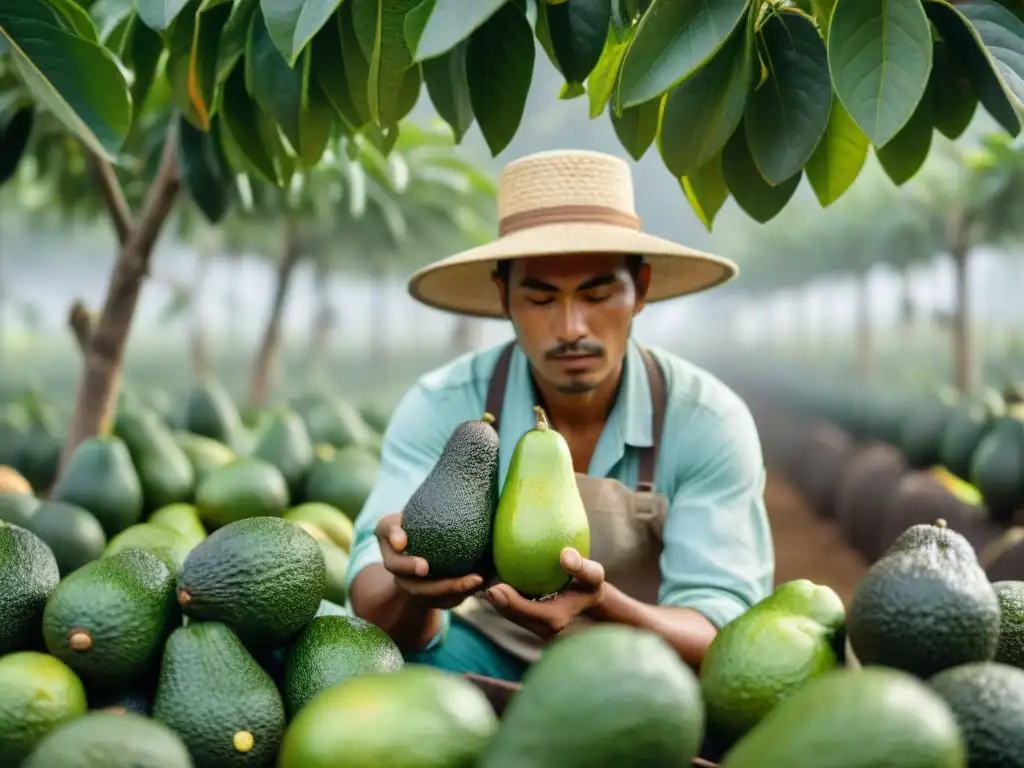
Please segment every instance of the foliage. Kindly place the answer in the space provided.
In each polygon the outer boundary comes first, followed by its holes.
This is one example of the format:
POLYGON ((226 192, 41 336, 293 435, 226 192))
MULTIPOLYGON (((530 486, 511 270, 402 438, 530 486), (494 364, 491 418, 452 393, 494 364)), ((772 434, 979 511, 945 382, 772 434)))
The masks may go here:
POLYGON ((785 208, 805 174, 823 207, 843 196, 860 173, 872 146, 885 172, 900 185, 915 176, 930 151, 933 135, 960 136, 980 104, 1011 135, 1020 134, 1024 109, 1024 9, 1014 0, 638 0, 104 0, 0 0, 0 42, 8 62, 0 73, 0 173, 24 150, 27 118, 42 108, 93 153, 126 163, 141 114, 163 98, 183 114, 182 164, 205 178, 204 191, 214 206, 229 199, 223 188, 239 172, 287 189, 294 174, 314 168, 338 139, 359 133, 387 155, 424 87, 457 143, 476 122, 492 154, 501 153, 519 129, 533 76, 537 44, 565 78, 564 98, 587 97, 593 119, 607 113, 623 146, 637 159, 654 146, 708 228, 730 195, 753 220, 767 222, 785 208))

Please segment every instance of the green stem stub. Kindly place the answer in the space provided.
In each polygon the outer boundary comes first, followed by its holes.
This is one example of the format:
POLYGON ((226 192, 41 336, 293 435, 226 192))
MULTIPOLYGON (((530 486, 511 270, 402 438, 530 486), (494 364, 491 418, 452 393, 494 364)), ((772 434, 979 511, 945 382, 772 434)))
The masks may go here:
POLYGON ((541 406, 537 405, 533 409, 536 415, 536 430, 545 430, 549 428, 549 422, 546 414, 544 410, 541 406))

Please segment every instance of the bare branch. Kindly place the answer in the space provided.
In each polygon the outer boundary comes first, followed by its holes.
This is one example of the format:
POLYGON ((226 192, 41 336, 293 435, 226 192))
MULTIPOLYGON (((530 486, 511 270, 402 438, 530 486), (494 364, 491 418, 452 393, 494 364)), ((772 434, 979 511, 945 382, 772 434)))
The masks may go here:
POLYGON ((132 214, 120 184, 109 162, 91 152, 88 152, 89 163, 98 182, 101 193, 111 218, 118 241, 121 245, 125 244, 131 233, 134 225, 132 214))
POLYGON ((81 300, 77 299, 72 304, 68 313, 68 325, 75 339, 80 351, 83 355, 87 354, 92 336, 92 320, 90 312, 81 300))
POLYGON ((137 225, 131 237, 130 250, 145 257, 146 263, 141 265, 144 274, 148 274, 148 260, 161 230, 174 205, 181 187, 181 179, 176 157, 178 131, 176 122, 172 122, 168 130, 158 169, 139 217, 137 225))

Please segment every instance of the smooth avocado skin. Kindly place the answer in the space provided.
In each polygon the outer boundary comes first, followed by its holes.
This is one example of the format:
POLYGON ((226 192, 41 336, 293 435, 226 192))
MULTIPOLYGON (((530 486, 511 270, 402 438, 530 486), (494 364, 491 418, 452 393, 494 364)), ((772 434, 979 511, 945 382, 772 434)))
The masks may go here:
POLYGON ((952 711, 925 683, 900 670, 876 667, 858 670, 838 669, 812 680, 782 701, 727 753, 719 768, 766 768, 770 766, 813 766, 817 768, 966 768, 965 745, 952 711))
POLYGON ((978 662, 943 671, 929 680, 929 685, 950 707, 963 733, 970 768, 1010 768, 1024 764, 1024 670, 994 662, 978 662))
POLYGON ((40 504, 27 527, 48 545, 56 558, 61 576, 66 576, 88 563, 100 558, 107 543, 107 537, 100 523, 90 512, 79 506, 57 501, 45 501, 40 504))
POLYGON ((321 530, 339 547, 347 554, 350 553, 354 535, 354 526, 351 520, 340 510, 328 504, 320 502, 308 502, 293 507, 282 515, 283 519, 298 523, 307 523, 315 526, 321 530))
POLYGON ((603 624, 554 641, 525 675, 522 688, 514 695, 504 713, 500 729, 490 743, 477 768, 559 768, 570 765, 592 768, 618 768, 622 766, 657 766, 661 768, 688 768, 701 749, 704 730, 704 713, 698 679, 666 642, 652 633, 623 625, 603 624))
POLYGON ((958 533, 940 525, 914 527, 934 530, 910 530, 904 536, 921 536, 915 545, 901 545, 875 562, 857 586, 851 602, 847 630, 853 651, 862 665, 879 665, 907 671, 924 680, 945 669, 972 662, 992 660, 998 648, 1000 627, 1000 606, 994 590, 968 542, 958 533))
POLYGON ((295 499, 301 493, 307 473, 314 460, 314 449, 306 426, 299 414, 288 408, 281 408, 272 413, 268 423, 259 434, 250 455, 268 462, 276 467, 283 475, 288 485, 291 496, 295 499))
POLYGON ((577 487, 571 454, 565 439, 548 425, 544 411, 537 406, 537 426, 522 435, 515 447, 498 504, 494 523, 493 544, 493 561, 499 578, 527 597, 537 598, 556 593, 572 581, 559 562, 563 548, 573 547, 585 558, 589 557, 590 545, 589 520, 577 487))
POLYGON ((497 728, 497 718, 486 696, 470 682, 460 676, 424 665, 409 665, 400 670, 389 672, 368 672, 349 679, 324 691, 307 704, 292 721, 283 741, 277 768, 353 768, 367 766, 394 768, 473 768, 497 728))
POLYGON ((484 420, 471 420, 462 423, 454 430, 432 470, 409 499, 402 513, 402 526, 407 536, 405 554, 425 558, 432 578, 452 578, 470 574, 486 556, 491 545, 492 525, 498 501, 499 445, 498 435, 491 424, 493 418, 488 413, 484 420))
POLYGON ((192 768, 193 763, 185 745, 177 735, 164 725, 149 718, 133 713, 90 712, 61 726, 44 737, 21 768, 192 768))
POLYGON ((1001 620, 998 650, 993 660, 1024 669, 1024 581, 1003 581, 994 583, 993 587, 999 600, 1001 620))
POLYGON ((55 589, 46 606, 43 617, 43 634, 48 651, 65 662, 89 684, 105 688, 124 686, 154 673, 166 638, 180 622, 180 613, 175 599, 173 571, 161 558, 146 550, 132 549, 90 563, 67 577, 55 589))
POLYGON ((236 634, 221 622, 203 622, 176 629, 166 643, 152 717, 173 730, 185 743, 197 768, 232 768, 239 765, 254 768, 270 768, 274 763, 285 727, 285 710, 280 694, 272 679, 249 654, 236 634))
POLYGON ((403 656, 394 641, 378 627, 357 617, 341 616, 321 616, 312 620, 302 632, 288 651, 285 668, 284 698, 288 715, 293 717, 318 693, 355 675, 370 672, 384 672, 397 670, 404 666, 403 656))
POLYGON ((18 766, 42 738, 65 722, 84 715, 87 710, 86 692, 80 679, 62 661, 48 654, 32 651, 11 653, 0 658, 0 766, 18 766))
POLYGON ((246 642, 254 645, 276 647, 291 639, 315 616, 326 590, 326 567, 320 547, 310 534, 298 525, 275 517, 256 517, 238 521, 216 531, 189 553, 179 574, 177 589, 179 604, 187 615, 200 621, 223 621, 246 642))
POLYGON ((113 432, 124 441, 138 475, 142 489, 144 510, 151 511, 170 504, 191 501, 195 487, 195 473, 192 465, 184 451, 175 441, 165 422, 150 408, 137 407, 118 411, 113 432))
POLYGON ((32 493, 6 493, 0 492, 0 521, 6 522, 23 527, 27 527, 32 515, 41 503, 32 493))
POLYGON ((199 517, 198 511, 193 504, 178 503, 165 506, 154 511, 149 517, 147 522, 174 530, 186 540, 191 548, 202 542, 208 535, 199 517))
POLYGON ((289 492, 285 478, 275 466, 261 459, 250 457, 241 457, 207 474, 196 489, 196 506, 205 529, 212 531, 243 519, 259 516, 280 516, 289 506, 289 492))
POLYGON ((143 509, 143 494, 140 480, 125 443, 117 436, 99 436, 86 439, 76 448, 50 496, 51 500, 73 504, 88 510, 100 523, 107 537, 112 536, 140 520, 143 509))
POLYGON ((59 581, 59 569, 52 551, 39 537, 19 526, 0 521, 0 656, 16 651, 40 649, 42 645, 41 622, 46 603, 59 581))

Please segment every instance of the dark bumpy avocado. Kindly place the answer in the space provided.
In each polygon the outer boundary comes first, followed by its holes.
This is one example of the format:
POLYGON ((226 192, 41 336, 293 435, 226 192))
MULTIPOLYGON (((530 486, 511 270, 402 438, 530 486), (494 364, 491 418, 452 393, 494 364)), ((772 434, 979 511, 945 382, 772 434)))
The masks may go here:
POLYGON ((888 666, 926 678, 946 669, 966 663, 991 660, 996 653, 999 637, 1000 609, 996 594, 966 539, 943 525, 915 526, 902 535, 889 551, 871 567, 856 589, 850 607, 847 631, 853 649, 862 664, 888 666))
POLYGON ((237 521, 217 530, 190 552, 183 565, 178 580, 178 601, 187 615, 201 621, 222 621, 249 643, 261 646, 277 646, 292 638, 314 617, 325 594, 326 570, 320 547, 310 534, 297 524, 274 517, 255 517, 237 521))
POLYGON ((994 660, 1024 669, 1024 581, 1001 581, 993 584, 1000 603, 1001 620, 999 646, 994 660))
POLYGON ((59 572, 57 562, 50 548, 37 536, 23 528, 0 521, 0 656, 17 651, 41 648, 41 621, 46 603, 59 580, 59 572))
POLYGON ((402 525, 408 538, 405 554, 427 559, 432 577, 444 578, 461 576, 472 572, 490 550, 493 520, 498 500, 498 436, 491 424, 493 417, 486 413, 483 419, 464 422, 452 433, 435 466, 406 504, 402 517, 402 525))

